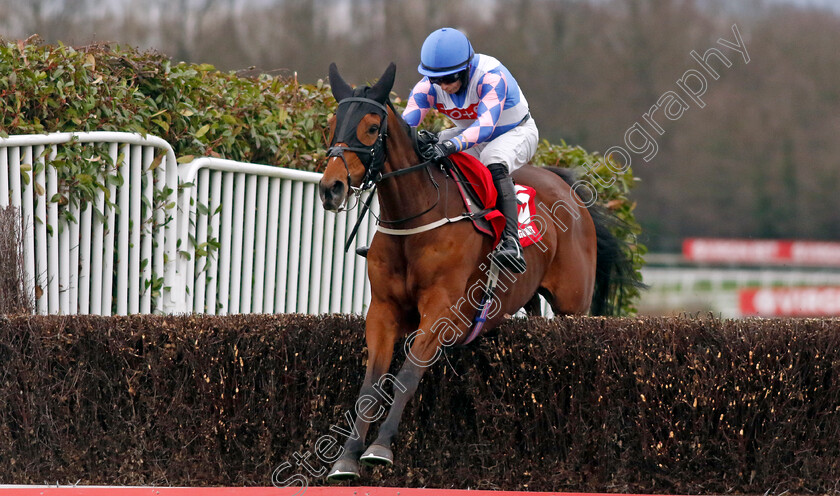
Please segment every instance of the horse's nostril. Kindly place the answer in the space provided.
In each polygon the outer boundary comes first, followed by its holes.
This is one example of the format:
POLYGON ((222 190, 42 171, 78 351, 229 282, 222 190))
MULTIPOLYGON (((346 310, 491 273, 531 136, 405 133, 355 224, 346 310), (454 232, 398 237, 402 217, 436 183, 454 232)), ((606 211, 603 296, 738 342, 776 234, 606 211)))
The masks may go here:
POLYGON ((319 193, 324 206, 329 210, 337 209, 344 200, 345 189, 345 185, 340 181, 336 181, 329 185, 321 184, 319 186, 319 193))

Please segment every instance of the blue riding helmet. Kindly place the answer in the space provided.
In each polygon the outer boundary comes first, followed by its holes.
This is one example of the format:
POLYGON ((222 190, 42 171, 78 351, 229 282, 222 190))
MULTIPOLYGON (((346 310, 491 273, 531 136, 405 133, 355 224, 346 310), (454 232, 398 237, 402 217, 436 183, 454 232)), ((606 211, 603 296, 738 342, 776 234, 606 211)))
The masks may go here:
POLYGON ((421 61, 417 71, 424 76, 437 77, 456 73, 468 68, 474 53, 473 47, 466 36, 461 32, 453 28, 441 28, 431 33, 424 42, 421 49, 421 61))

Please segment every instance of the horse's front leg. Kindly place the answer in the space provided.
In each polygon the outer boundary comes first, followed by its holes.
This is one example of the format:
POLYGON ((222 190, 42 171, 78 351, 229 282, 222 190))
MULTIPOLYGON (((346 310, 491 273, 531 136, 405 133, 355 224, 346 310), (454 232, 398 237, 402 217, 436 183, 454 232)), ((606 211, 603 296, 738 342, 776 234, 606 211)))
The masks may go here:
POLYGON ((368 362, 365 377, 357 399, 351 411, 355 413, 355 421, 344 445, 342 455, 333 465, 327 477, 328 481, 339 481, 359 478, 359 458, 365 446, 365 439, 371 423, 384 414, 384 409, 381 405, 381 382, 385 382, 383 377, 389 369, 397 336, 404 322, 395 306, 379 302, 371 302, 366 323, 366 339, 368 350, 368 362))
POLYGON ((372 465, 389 465, 393 463, 392 442, 397 433, 400 421, 406 406, 415 393, 425 371, 438 360, 444 351, 442 347, 454 344, 465 331, 467 326, 457 319, 451 317, 450 307, 446 305, 435 305, 437 309, 421 316, 420 329, 409 336, 405 342, 406 359, 394 381, 394 395, 388 415, 380 427, 376 440, 361 457, 361 462, 372 465))

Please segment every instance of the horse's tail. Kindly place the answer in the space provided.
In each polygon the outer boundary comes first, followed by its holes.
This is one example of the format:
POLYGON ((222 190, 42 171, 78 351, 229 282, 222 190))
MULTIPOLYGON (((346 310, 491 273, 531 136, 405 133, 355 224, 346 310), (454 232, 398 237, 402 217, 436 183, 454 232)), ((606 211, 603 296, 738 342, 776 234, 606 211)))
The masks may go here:
MULTIPOLYGON (((604 206, 596 203, 587 208, 595 224, 597 244, 596 279, 590 311, 592 315, 619 315, 622 304, 633 293, 646 286, 637 278, 633 263, 633 248, 630 242, 616 236, 613 231, 629 231, 629 225, 604 206)), ((555 167, 544 167, 559 176, 571 186, 575 180, 575 174, 571 169, 555 167)), ((590 203, 590 198, 581 198, 586 203, 590 203)))

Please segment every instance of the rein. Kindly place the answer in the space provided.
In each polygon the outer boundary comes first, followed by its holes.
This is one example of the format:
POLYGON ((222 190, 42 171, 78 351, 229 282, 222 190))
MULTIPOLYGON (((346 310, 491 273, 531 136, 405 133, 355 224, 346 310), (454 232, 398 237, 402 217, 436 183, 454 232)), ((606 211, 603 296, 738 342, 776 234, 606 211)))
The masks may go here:
MULTIPOLYGON (((385 179, 424 169, 433 162, 431 161, 426 161, 419 164, 403 169, 380 175, 377 180, 373 182, 371 193, 366 201, 362 205, 358 218, 352 230, 345 243, 345 253, 347 252, 355 237, 360 226, 372 203, 379 182, 385 179)), ((394 224, 405 222, 421 216, 435 208, 439 202, 440 198, 440 191, 439 187, 429 172, 430 178, 435 186, 437 193, 437 199, 430 207, 418 214, 394 221, 377 219, 380 223, 384 222, 394 224)), ((382 228, 379 224, 376 229, 387 234, 399 234, 403 231, 410 231, 412 230, 392 229, 382 228)), ((365 188, 357 188, 357 197, 372 186, 365 188)), ((440 224, 433 227, 437 227, 444 224, 440 224)), ((349 183, 349 173, 348 175, 348 185, 349 183)))

